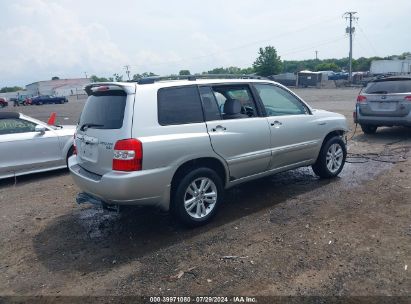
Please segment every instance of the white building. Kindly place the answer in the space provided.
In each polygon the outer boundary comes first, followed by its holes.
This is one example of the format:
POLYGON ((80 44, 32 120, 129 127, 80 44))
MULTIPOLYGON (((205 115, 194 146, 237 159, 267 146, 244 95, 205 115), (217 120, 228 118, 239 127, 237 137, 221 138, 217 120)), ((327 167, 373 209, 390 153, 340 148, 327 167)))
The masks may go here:
POLYGON ((36 82, 26 85, 27 94, 34 96, 39 95, 48 95, 65 96, 86 94, 83 89, 85 85, 86 85, 92 82, 89 78, 79 78, 77 79, 61 79, 44 81, 40 81, 36 82))

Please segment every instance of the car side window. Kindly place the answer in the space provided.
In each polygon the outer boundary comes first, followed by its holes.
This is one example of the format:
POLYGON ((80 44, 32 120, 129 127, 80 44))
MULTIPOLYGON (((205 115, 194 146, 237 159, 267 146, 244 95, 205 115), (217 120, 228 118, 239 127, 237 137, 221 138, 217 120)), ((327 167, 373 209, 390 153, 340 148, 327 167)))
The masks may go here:
POLYGON ((220 120, 222 119, 218 104, 211 88, 209 87, 199 87, 200 94, 203 108, 206 121, 220 120))
POLYGON ((163 88, 158 90, 158 120, 161 125, 174 125, 204 122, 203 114, 200 97, 196 86, 186 86, 184 87, 177 87, 163 88))
POLYGON ((218 105, 219 110, 223 119, 238 119, 254 117, 258 116, 256 105, 248 85, 223 85, 221 86, 213 86, 212 89, 218 105))
POLYGON ((305 114, 309 113, 305 105, 294 96, 285 90, 277 86, 269 84, 255 84, 254 86, 258 93, 268 116, 294 115, 298 115, 305 114))
POLYGON ((23 133, 30 132, 35 132, 35 128, 36 124, 25 120, 19 119, 1 119, 0 122, 0 135, 11 134, 23 133))

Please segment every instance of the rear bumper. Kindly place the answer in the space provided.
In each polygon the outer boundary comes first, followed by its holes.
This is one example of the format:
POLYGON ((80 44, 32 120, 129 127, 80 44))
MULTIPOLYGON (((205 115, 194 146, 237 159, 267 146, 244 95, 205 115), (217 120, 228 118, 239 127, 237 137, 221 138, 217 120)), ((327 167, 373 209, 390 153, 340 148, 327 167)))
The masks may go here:
MULTIPOLYGON (((164 168, 149 170, 145 170, 134 172, 110 172, 101 176, 86 171, 78 165, 75 156, 69 158, 69 170, 74 181, 79 187, 83 191, 90 196, 107 204, 118 205, 146 205, 159 207, 164 210, 168 210, 169 208, 172 173, 168 168, 164 168)), ((89 203, 93 203, 91 200, 89 203)))
POLYGON ((399 117, 377 116, 369 116, 361 115, 359 111, 357 109, 357 113, 356 120, 359 124, 373 125, 378 126, 411 126, 411 114, 406 115, 408 116, 399 117))

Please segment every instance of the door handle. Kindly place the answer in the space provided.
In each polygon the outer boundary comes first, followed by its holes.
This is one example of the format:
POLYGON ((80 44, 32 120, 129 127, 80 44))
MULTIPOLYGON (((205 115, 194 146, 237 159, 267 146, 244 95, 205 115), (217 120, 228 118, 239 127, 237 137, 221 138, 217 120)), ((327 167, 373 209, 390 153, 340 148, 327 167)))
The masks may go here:
POLYGON ((226 131, 226 128, 220 125, 217 125, 216 127, 211 130, 214 132, 219 132, 226 131))
POLYGON ((275 127, 278 128, 283 125, 282 124, 281 122, 276 120, 276 121, 270 123, 270 125, 275 127))

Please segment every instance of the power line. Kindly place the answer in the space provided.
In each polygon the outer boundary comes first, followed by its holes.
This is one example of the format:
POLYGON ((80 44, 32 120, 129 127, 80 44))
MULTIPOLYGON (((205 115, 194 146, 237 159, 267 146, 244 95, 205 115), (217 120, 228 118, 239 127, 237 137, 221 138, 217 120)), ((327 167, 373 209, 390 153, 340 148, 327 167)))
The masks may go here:
POLYGON ((225 53, 234 51, 252 46, 266 42, 271 41, 272 39, 293 34, 300 32, 305 31, 310 28, 316 26, 323 24, 329 21, 335 20, 335 17, 330 17, 318 22, 311 24, 305 26, 297 29, 288 31, 268 37, 264 39, 252 41, 235 47, 222 50, 213 53, 209 53, 205 55, 203 55, 187 58, 183 58, 175 60, 160 62, 150 64, 150 66, 154 66, 161 65, 177 63, 184 61, 188 61, 211 57, 225 53))

